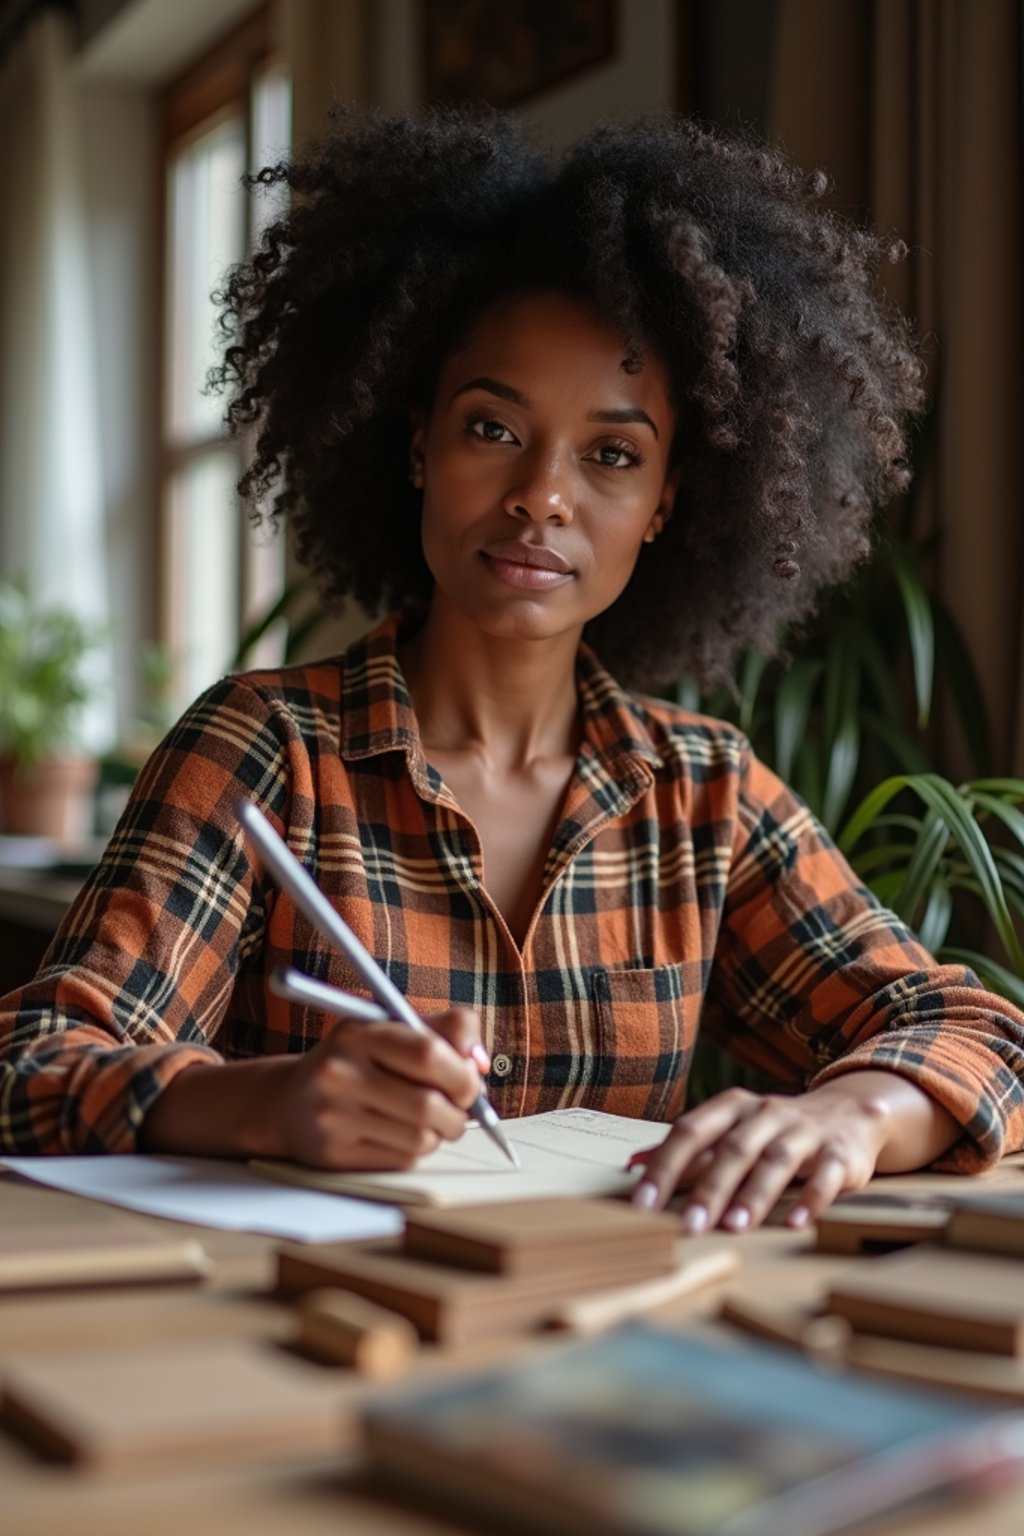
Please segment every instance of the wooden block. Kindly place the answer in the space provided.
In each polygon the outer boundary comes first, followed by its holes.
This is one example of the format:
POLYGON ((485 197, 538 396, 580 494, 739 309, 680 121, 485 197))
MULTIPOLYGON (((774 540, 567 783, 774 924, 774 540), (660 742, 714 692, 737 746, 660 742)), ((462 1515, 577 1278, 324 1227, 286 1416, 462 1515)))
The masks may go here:
POLYGON ((213 1342, 242 1338, 285 1342, 292 1334, 295 1323, 290 1309, 269 1297, 226 1294, 206 1287, 148 1286, 130 1290, 98 1289, 74 1296, 54 1290, 38 1297, 9 1296, 0 1303, 0 1380, 4 1362, 32 1357, 95 1352, 125 1353, 172 1339, 179 1345, 206 1340, 213 1342))
POLYGON ((998 1402, 1024 1404, 1024 1359, 854 1332, 844 1318, 776 1300, 767 1301, 732 1295, 723 1302, 720 1317, 756 1337, 802 1350, 823 1363, 854 1371, 998 1402))
POLYGON ((545 1318, 548 1328, 569 1331, 582 1335, 592 1335, 648 1312, 735 1275, 739 1267, 739 1254, 734 1247, 709 1248, 690 1253, 684 1245, 678 1267, 671 1273, 639 1284, 565 1302, 545 1318))
POLYGON ((404 1250, 417 1256, 495 1273, 518 1274, 617 1268, 624 1262, 645 1260, 671 1266, 680 1230, 677 1216, 642 1211, 626 1203, 607 1199, 562 1199, 515 1202, 499 1206, 481 1205, 434 1211, 411 1211, 406 1222, 404 1250))
POLYGON ((825 1309, 844 1317, 856 1331, 1009 1355, 1024 1352, 1024 1268, 1013 1260, 922 1245, 869 1262, 832 1283, 825 1309))
POLYGON ((729 1296, 723 1302, 719 1315, 721 1319, 758 1338, 797 1349, 823 1361, 838 1362, 845 1358, 852 1335, 850 1325, 838 1316, 818 1313, 809 1308, 775 1300, 768 1301, 742 1296, 729 1296))
POLYGON ((116 1215, 102 1221, 86 1220, 6 1225, 0 1245, 0 1294, 25 1290, 174 1281, 195 1282, 205 1277, 212 1267, 200 1243, 162 1224, 146 1222, 116 1215))
POLYGON ((1003 1193, 986 1196, 973 1196, 956 1205, 944 1233, 944 1242, 956 1247, 1012 1255, 1024 1255, 1024 1193, 1003 1193))
POLYGON ((831 1253, 881 1253, 927 1241, 934 1241, 941 1236, 951 1215, 946 1208, 924 1206, 916 1207, 899 1203, 873 1204, 866 1202, 855 1204, 837 1204, 822 1213, 815 1222, 817 1250, 831 1253))
POLYGON ((923 1386, 958 1392, 996 1402, 1024 1404, 1024 1359, 1018 1356, 1002 1356, 979 1351, 944 1347, 861 1334, 851 1337, 843 1362, 848 1368, 923 1386))
POLYGON ((165 1344, 124 1355, 91 1354, 19 1362, 5 1370, 0 1406, 5 1426, 51 1459, 97 1468, 185 1461, 314 1453, 342 1446, 351 1431, 344 1390, 337 1377, 276 1351, 233 1342, 184 1346, 165 1344))
POLYGON ((405 1317, 356 1294, 338 1289, 326 1289, 307 1293, 300 1303, 297 1342, 305 1349, 330 1362, 354 1367, 361 1375, 374 1380, 392 1380, 404 1373, 419 1350, 419 1339, 415 1329, 405 1317))
POLYGON ((557 1305, 575 1295, 646 1280, 667 1272, 672 1264, 652 1266, 648 1261, 634 1262, 627 1252, 611 1277, 605 1271, 575 1272, 570 1280, 563 1271, 554 1276, 488 1274, 422 1259, 403 1252, 397 1240, 368 1243, 288 1244, 277 1249, 278 1285, 283 1295, 296 1296, 312 1290, 338 1287, 368 1298, 407 1317, 422 1337, 451 1345, 521 1331, 538 1325, 557 1305))

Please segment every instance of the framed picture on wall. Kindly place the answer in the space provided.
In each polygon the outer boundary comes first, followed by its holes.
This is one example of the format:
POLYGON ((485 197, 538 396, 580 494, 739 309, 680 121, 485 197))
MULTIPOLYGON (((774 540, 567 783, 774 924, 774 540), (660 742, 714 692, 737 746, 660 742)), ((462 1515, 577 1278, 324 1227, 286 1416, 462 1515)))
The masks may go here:
POLYGON ((618 41, 618 0, 447 0, 420 0, 423 86, 424 98, 429 101, 485 101, 499 109, 519 105, 539 94, 615 57, 618 41))

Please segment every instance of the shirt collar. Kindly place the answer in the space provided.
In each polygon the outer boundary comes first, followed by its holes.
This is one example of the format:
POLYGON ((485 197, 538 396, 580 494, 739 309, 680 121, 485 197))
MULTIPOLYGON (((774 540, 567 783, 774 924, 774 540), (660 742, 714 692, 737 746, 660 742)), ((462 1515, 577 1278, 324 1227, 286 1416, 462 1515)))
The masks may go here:
MULTIPOLYGON (((440 777, 424 758, 415 713, 397 655, 399 641, 419 619, 414 612, 393 613, 366 636, 352 644, 342 657, 342 717, 340 751, 345 761, 356 761, 392 751, 404 751, 416 789, 432 798, 438 798, 443 788, 440 777)), ((600 664, 590 647, 581 643, 577 659, 577 678, 584 728, 584 750, 589 748, 613 778, 651 777, 651 769, 661 766, 661 759, 646 724, 642 710, 600 664)))

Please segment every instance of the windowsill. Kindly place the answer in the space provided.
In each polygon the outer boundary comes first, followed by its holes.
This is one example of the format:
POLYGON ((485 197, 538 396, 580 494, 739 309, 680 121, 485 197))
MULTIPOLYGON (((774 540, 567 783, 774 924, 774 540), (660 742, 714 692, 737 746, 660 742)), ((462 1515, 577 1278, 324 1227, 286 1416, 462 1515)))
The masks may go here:
POLYGON ((104 841, 97 838, 73 849, 61 849, 43 839, 0 836, 0 920, 17 923, 45 932, 53 932, 103 851, 104 841))

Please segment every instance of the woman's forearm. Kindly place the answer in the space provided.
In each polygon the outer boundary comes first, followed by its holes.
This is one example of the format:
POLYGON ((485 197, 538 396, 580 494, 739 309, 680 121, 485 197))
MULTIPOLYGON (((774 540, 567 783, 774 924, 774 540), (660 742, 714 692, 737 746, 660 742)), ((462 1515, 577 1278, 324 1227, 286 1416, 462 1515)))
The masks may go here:
POLYGON ((882 1141, 876 1164, 876 1173, 892 1173, 911 1171, 927 1166, 952 1146, 962 1133, 962 1128, 952 1115, 909 1079, 887 1070, 865 1069, 839 1075, 810 1092, 817 1098, 839 1097, 860 1102, 867 1113, 878 1119, 882 1141))
POLYGON ((283 1155, 279 1116, 275 1110, 290 1062, 282 1056, 216 1065, 197 1064, 182 1071, 167 1085, 146 1115, 139 1132, 138 1144, 141 1151, 203 1156, 247 1157, 283 1155))

